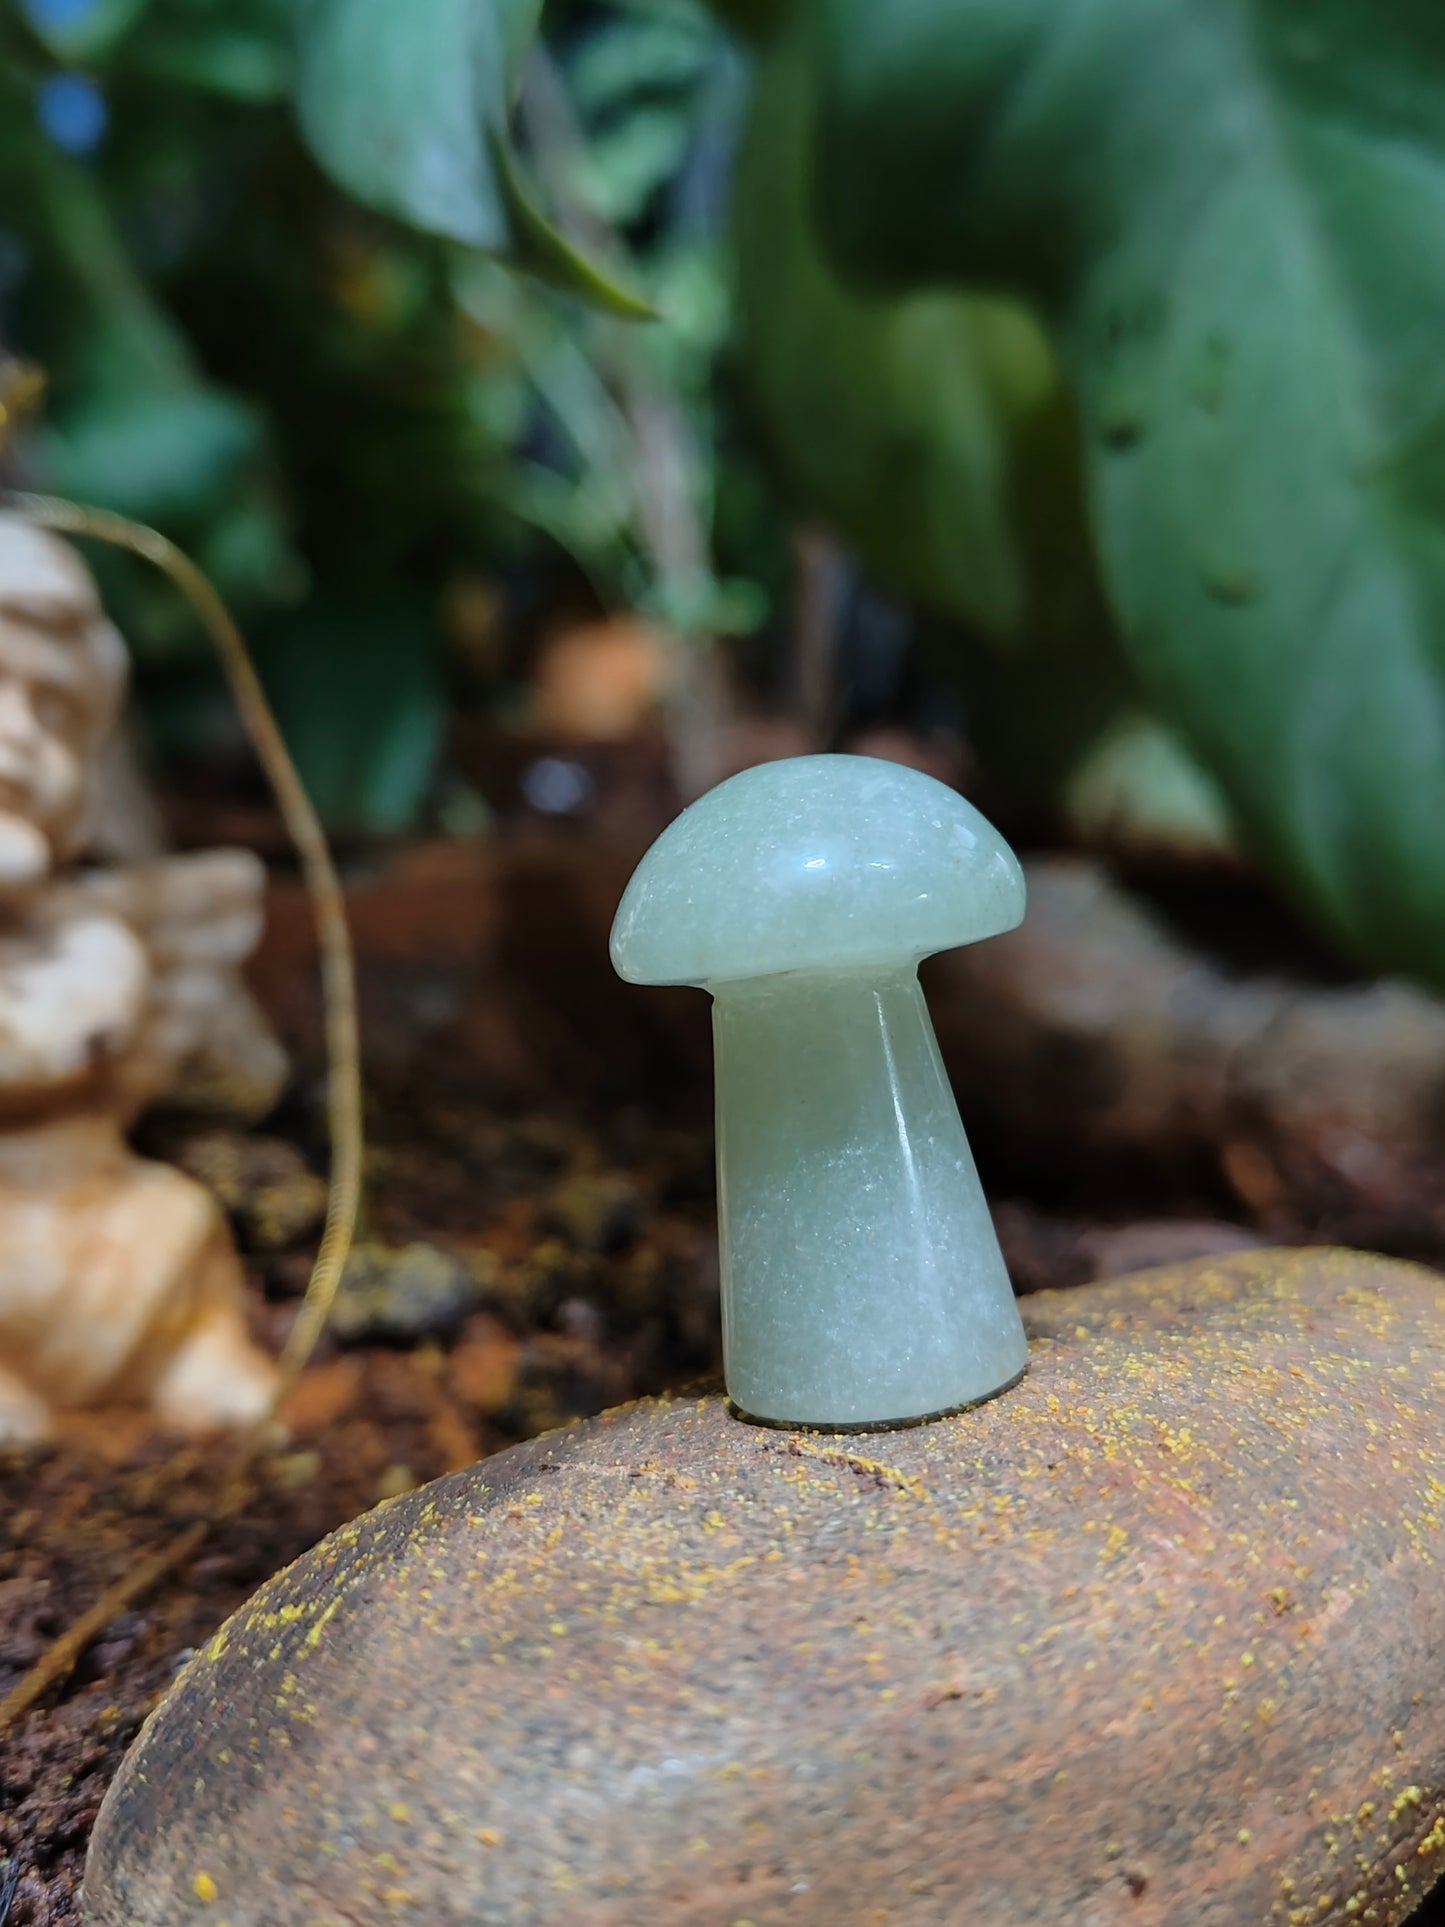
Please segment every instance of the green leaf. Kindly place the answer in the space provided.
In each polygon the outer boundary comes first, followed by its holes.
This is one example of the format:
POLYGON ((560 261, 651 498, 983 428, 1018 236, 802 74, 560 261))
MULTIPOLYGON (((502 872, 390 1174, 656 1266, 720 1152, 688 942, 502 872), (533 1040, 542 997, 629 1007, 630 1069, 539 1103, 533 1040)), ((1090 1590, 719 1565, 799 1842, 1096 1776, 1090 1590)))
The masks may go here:
POLYGON ((771 37, 782 25, 791 0, 709 0, 712 9, 723 22, 745 38, 762 43, 771 37))
POLYGON ((514 89, 532 42, 539 28, 544 0, 497 0, 508 90, 514 89))
POLYGON ((491 147, 497 182, 509 220, 512 238, 510 259, 538 279, 589 302, 592 306, 630 320, 655 319, 654 308, 640 293, 612 277, 590 261, 540 213, 523 188, 506 143, 499 137, 491 147))
POLYGON ((369 601, 318 600, 267 624, 256 636, 258 662, 284 736, 319 812, 334 827, 385 833, 409 828, 419 814, 434 781, 446 724, 447 704, 430 625, 419 604, 381 599, 369 601))
POLYGON ((685 8, 619 14, 616 18, 602 21, 585 36, 568 66, 570 89, 580 113, 591 118, 635 106, 640 99, 683 95, 703 78, 718 35, 704 14, 685 8))
POLYGON ((54 316, 46 345, 64 369, 51 407, 35 439, 45 486, 147 521, 180 522, 193 529, 261 450, 265 435, 257 413, 239 398, 209 383, 196 367, 186 339, 137 273, 93 174, 42 146, 2 177, 23 220, 22 235, 43 256, 54 316))
POLYGON ((26 20, 35 36, 57 59, 67 62, 86 63, 102 60, 131 30, 147 8, 148 0, 95 0, 81 9, 36 6, 26 9, 26 20))
POLYGON ((1014 303, 944 294, 892 300, 860 297, 841 284, 816 240, 807 203, 807 161, 812 115, 810 75, 795 46, 786 46, 762 62, 735 183, 733 221, 740 321, 747 375, 787 478, 801 501, 830 520, 870 568, 903 590, 1000 638, 1017 637, 1024 623, 1026 593, 1020 545, 1009 515, 1008 485, 1014 425, 1058 405, 1059 393, 1052 355, 1037 323, 1014 303))
POLYGON ((298 109, 304 134, 323 166, 358 200, 416 226, 497 253, 510 248, 510 226, 488 152, 488 137, 506 129, 505 52, 498 8, 482 0, 307 0, 300 13, 298 109))
POLYGON ((1099 739, 1071 775, 1064 806, 1073 831, 1091 846, 1130 856, 1181 858, 1192 861, 1227 859, 1234 855, 1234 831, 1216 785, 1185 752, 1175 736, 1145 716, 1125 713, 1099 739))
POLYGON ((96 395, 40 432, 39 444, 46 484, 58 492, 150 522, 193 518, 198 508, 213 502, 241 465, 256 453, 262 440, 259 424, 242 403, 216 389, 196 386, 168 392, 96 395))
POLYGON ((285 99, 291 90, 292 68, 289 44, 274 36, 240 26, 217 27, 184 19, 166 22, 138 37, 124 50, 123 71, 155 81, 198 90, 246 105, 260 106, 285 99))
POLYGON ((593 205, 613 224, 624 225, 641 219, 654 196, 679 174, 694 139, 692 118, 685 103, 635 106, 608 128, 594 135, 588 150, 588 177, 593 205))
POLYGON ((1126 643, 1147 690, 1219 780, 1243 828, 1298 897, 1363 956, 1445 986, 1445 252, 1445 9, 1427 0, 1106 0, 1068 8, 1040 0, 818 0, 825 80, 821 180, 829 233, 854 270, 903 285, 943 277, 1023 287, 1045 309, 1081 400, 1098 537, 1126 643))
POLYGON ((762 60, 735 181, 733 220, 743 368, 775 462, 800 507, 827 520, 877 578, 968 629, 970 646, 953 636, 946 666, 963 686, 994 798, 1033 817, 1048 811, 1073 765, 1127 694, 1088 537, 1075 425, 1054 356, 1036 319, 1014 300, 949 292, 871 298, 844 285, 821 248, 809 207, 807 165, 812 133, 814 84, 804 47, 788 34, 762 60))
POLYGON ((299 65, 297 103, 302 130, 317 159, 340 186, 368 206, 420 229, 504 257, 594 302, 628 314, 649 314, 646 304, 590 263, 535 208, 519 183, 508 140, 508 81, 537 17, 533 0, 297 0, 299 65))

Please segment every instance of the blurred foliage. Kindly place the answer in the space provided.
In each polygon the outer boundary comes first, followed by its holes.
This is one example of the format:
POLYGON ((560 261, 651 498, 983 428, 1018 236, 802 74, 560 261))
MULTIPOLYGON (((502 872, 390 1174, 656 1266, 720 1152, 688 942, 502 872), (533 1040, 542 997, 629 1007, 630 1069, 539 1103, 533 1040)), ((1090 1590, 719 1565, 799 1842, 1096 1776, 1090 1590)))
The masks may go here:
POLYGON ((825 235, 854 278, 896 292, 939 283, 1016 290, 1046 322, 1080 410, 1094 529, 1122 644, 1143 690, 1218 780, 1243 831, 1300 903, 1361 957, 1445 987, 1445 475, 1439 456, 1445 389, 1439 330, 1445 294, 1445 14, 1433 0, 1247 0, 1222 8, 1175 0, 1105 0, 1084 12, 1022 0, 802 0, 821 112, 814 166, 825 235))
POLYGON ((367 205, 430 232, 499 255, 549 281, 619 313, 639 319, 652 313, 645 301, 602 273, 533 205, 519 179, 511 138, 511 100, 516 77, 530 50, 538 7, 533 0, 391 0, 298 0, 297 110, 310 147, 339 184, 367 205))
MULTIPOLYGON (((726 169, 745 90, 744 65, 721 27, 687 0, 612 7, 557 5, 548 40, 533 42, 533 0, 350 6, 326 0, 0 0, 0 338, 47 368, 51 405, 22 457, 27 479, 156 523, 192 550, 248 624, 318 800, 335 823, 382 829, 414 818, 431 791, 453 664, 479 654, 459 612, 479 608, 475 585, 574 572, 604 606, 643 608, 699 634, 753 629, 767 608, 753 557, 768 553, 760 488, 745 463, 718 465, 714 363, 729 326, 721 225, 726 169), (655 403, 672 426, 679 499, 701 536, 685 567, 658 546, 638 416, 655 403), (381 112, 412 133, 416 167, 393 192, 355 141, 381 112), (350 676, 336 640, 364 609, 386 609, 395 645, 359 640, 350 676), (434 219, 418 201, 436 154, 462 216, 434 219), (520 82, 522 146, 539 120, 546 153, 511 154, 503 96, 520 82), (484 45, 462 69, 454 39, 485 19, 503 53, 505 75, 484 45), (316 724, 319 672, 277 666, 308 654, 338 671, 322 731, 316 724), (498 266, 492 251, 582 289, 590 304, 498 266), (614 317, 632 289, 663 318, 644 327, 614 317), (333 186, 307 152, 305 130, 332 171, 380 213, 333 186), (522 169, 557 194, 545 223, 522 169), (486 96, 488 118, 458 147, 458 127, 486 96), (748 576, 720 573, 730 555, 747 560, 748 576)), ((163 587, 101 556, 105 586, 174 736, 185 736, 165 687, 191 688, 197 639, 163 587)))
POLYGON ((1113 723, 1128 695, 1088 533, 1073 411, 1047 338, 1028 308, 999 296, 925 292, 892 298, 847 287, 823 250, 810 210, 808 162, 814 134, 813 66, 799 34, 782 35, 761 60, 736 174, 734 218, 739 336, 766 438, 799 512, 823 515, 880 580, 955 622, 950 667, 966 692, 973 738, 986 755, 989 802, 1013 820, 1046 821, 1090 746, 1113 723))
MULTIPOLYGON (((794 513, 826 519, 881 581, 952 621, 950 645, 991 796, 1022 819, 1161 828, 1174 847, 1219 849, 1236 827, 1323 928, 1370 960, 1445 985, 1445 501, 1437 452, 1445 379, 1436 323, 1445 298, 1445 14, 1435 2, 1101 0, 1084 15, 1037 0, 689 0, 551 0, 346 0, 15 0, 0 16, 0 337, 48 366, 55 405, 30 454, 44 481, 157 521, 190 546, 252 623, 287 723, 332 817, 381 828, 411 821, 429 793, 456 663, 485 658, 495 584, 566 561, 599 604, 641 610, 682 639, 757 632, 785 581, 783 521, 739 435, 739 393, 794 513), (732 285, 724 201, 739 136, 732 285)), ((113 584, 127 629, 152 664, 183 645, 179 616, 150 585, 113 584)))

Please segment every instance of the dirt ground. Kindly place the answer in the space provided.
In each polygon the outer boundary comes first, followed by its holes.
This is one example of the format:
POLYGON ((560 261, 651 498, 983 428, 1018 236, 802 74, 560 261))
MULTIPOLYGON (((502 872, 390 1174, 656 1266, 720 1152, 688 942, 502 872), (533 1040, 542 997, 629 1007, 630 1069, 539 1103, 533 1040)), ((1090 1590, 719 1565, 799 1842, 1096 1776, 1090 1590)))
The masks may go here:
MULTIPOLYGON (((186 1566, 106 1628, 70 1679, 0 1743, 0 1927, 69 1927, 90 1826, 121 1755, 184 1659, 250 1591, 330 1529, 382 1498, 577 1416, 717 1373, 719 1352, 705 1010, 629 1034, 599 973, 593 917, 539 948, 536 879, 506 916, 443 866, 413 874, 402 902, 383 894, 358 904, 369 1056, 369 1179, 364 1255, 331 1334, 295 1390, 282 1437, 260 1458, 250 1502, 186 1566)), ((226 1448, 186 1446, 157 1436, 140 1413, 78 1423, 44 1449, 0 1452, 0 1693, 135 1560, 210 1512, 230 1458, 226 1448)), ((1250 1243, 1349 1235, 1306 1201, 1260 1203, 1194 1174, 1162 1181, 1157 1171, 1033 1175, 1016 1155, 995 1162, 975 1135, 1006 1255, 1020 1290, 1057 1286, 1250 1243)), ((263 997, 300 1049, 295 1093, 260 1136, 169 1120, 150 1125, 147 1142, 216 1186, 249 1261, 256 1332, 279 1348, 305 1283, 318 1215, 322 1159, 308 939, 296 900, 282 891, 257 979, 263 997)), ((1372 1240, 1439 1264, 1445 1257, 1437 1194, 1402 1201, 1396 1227, 1372 1222, 1372 1240)), ((1445 1926, 1445 1902, 1417 1917, 1445 1926)))
MULTIPOLYGON (((585 1122, 556 1112, 491 1110, 478 1093, 383 1080, 370 1090, 369 1196, 363 1261, 337 1312, 345 1340, 327 1337, 285 1409, 287 1437, 260 1460, 252 1499, 185 1570, 107 1628, 66 1688, 0 1740, 0 1853, 21 1869, 7 1927, 71 1922, 88 1829, 122 1752, 186 1655, 256 1586, 329 1530, 385 1497, 553 1426, 649 1391, 701 1377, 718 1369, 716 1262, 711 1223, 710 1143, 706 1131, 653 1128, 633 1109, 585 1122)), ((0 1451, 0 1693, 137 1558, 212 1509, 232 1459, 226 1445, 188 1446, 157 1436, 140 1412, 69 1423, 66 1436, 40 1449, 0 1451)), ((257 1335, 279 1348, 307 1278, 320 1190, 291 1139, 169 1128, 156 1143, 217 1186, 249 1257, 257 1335)), ((313 1136, 309 1107, 297 1107, 297 1136, 313 1136)))

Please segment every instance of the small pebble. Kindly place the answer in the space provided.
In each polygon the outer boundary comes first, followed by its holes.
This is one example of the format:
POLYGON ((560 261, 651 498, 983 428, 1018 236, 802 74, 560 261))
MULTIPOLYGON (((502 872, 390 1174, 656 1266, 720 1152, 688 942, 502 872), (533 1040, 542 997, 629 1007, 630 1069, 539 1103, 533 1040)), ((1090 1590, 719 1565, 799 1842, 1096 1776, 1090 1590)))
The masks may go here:
POLYGON ((402 1344, 455 1335, 477 1303, 480 1289, 472 1266, 431 1244, 417 1242, 395 1249, 373 1244, 357 1248, 350 1260, 330 1318, 330 1328, 342 1342, 377 1341, 402 1344))

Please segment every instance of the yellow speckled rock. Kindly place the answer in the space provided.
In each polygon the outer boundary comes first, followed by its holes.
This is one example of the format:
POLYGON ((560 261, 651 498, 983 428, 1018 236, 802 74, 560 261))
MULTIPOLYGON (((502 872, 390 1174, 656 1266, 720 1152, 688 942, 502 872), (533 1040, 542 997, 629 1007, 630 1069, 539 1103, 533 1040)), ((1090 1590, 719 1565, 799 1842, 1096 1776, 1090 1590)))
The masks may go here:
POLYGON ((1251 1253, 1026 1301, 1033 1369, 1015 1392, 955 1420, 864 1439, 766 1431, 735 1422, 716 1398, 639 1405, 542 1440, 387 1504, 329 1540, 264 1589, 193 1662, 146 1730, 104 1803, 85 1887, 91 1927, 524 1927, 773 1927, 1322 1927, 1402 1923, 1445 1867, 1445 1290, 1431 1273, 1349 1253, 1251 1253))

